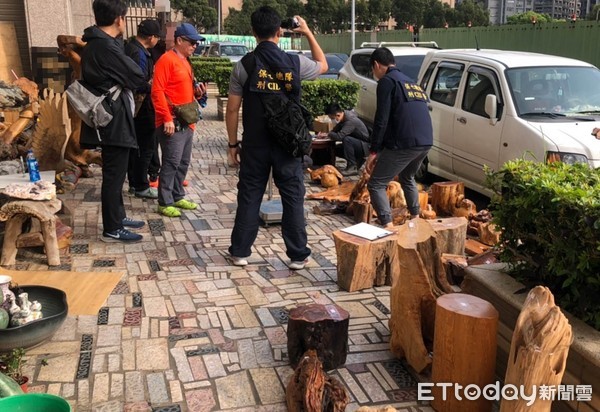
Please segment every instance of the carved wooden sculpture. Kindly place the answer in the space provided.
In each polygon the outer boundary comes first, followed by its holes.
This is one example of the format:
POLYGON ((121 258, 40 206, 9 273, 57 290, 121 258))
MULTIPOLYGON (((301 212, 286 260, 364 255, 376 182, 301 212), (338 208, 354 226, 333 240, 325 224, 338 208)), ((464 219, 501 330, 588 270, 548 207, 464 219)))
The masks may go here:
POLYGON ((405 357, 410 365, 418 372, 423 371, 432 362, 429 353, 433 336, 436 298, 444 293, 453 292, 447 281, 437 244, 435 232, 427 221, 420 219, 415 219, 406 224, 398 227, 398 245, 399 277, 393 279, 391 294, 391 316, 389 324, 391 333, 390 344, 390 349, 397 357, 405 357))
MULTIPOLYGON (((508 365, 504 385, 512 384, 518 388, 522 384, 529 395, 534 385, 538 388, 543 385, 556 388, 560 384, 565 371, 568 352, 573 339, 571 326, 559 307, 555 305, 554 298, 549 289, 541 286, 537 286, 529 292, 514 329, 509 356, 508 365)), ((550 412, 553 400, 545 399, 536 396, 533 404, 527 407, 527 400, 522 398, 514 400, 502 400, 499 412, 550 412)))
POLYGON ((390 202, 390 206, 392 209, 396 208, 405 207, 407 206, 406 201, 403 190, 399 182, 395 181, 391 181, 388 185, 386 189, 386 193, 388 198, 390 202))
POLYGON ((36 126, 33 135, 32 144, 32 148, 37 159, 41 171, 50 170, 55 170, 58 174, 66 169, 75 170, 75 165, 64 158, 69 136, 71 135, 71 123, 68 116, 67 103, 66 95, 46 90, 44 94, 44 99, 40 101, 40 112, 36 126))
POLYGON ((326 165, 315 170, 307 169, 313 181, 319 181, 323 187, 328 188, 335 187, 339 185, 343 180, 343 176, 334 166, 330 165, 326 165))
POLYGON ((461 182, 437 182, 432 184, 431 189, 431 203, 434 210, 438 216, 454 216, 454 210, 459 200, 460 195, 464 196, 464 184, 461 182))
MULTIPOLYGON (((89 164, 95 164, 102 165, 102 161, 101 154, 95 151, 81 149, 80 140, 82 121, 69 105, 68 112, 71 122, 71 131, 65 152, 65 158, 69 160, 82 169, 83 176, 90 177, 92 174, 89 168, 89 164)), ((86 43, 83 42, 79 36, 59 35, 57 41, 60 53, 67 57, 73 70, 73 80, 81 78, 81 52, 86 43)))
POLYGON ((325 374, 321 363, 315 350, 308 350, 302 357, 294 373, 291 377, 286 388, 286 401, 289 412, 341 412, 345 411, 349 398, 343 385, 336 379, 325 374))
POLYGON ((476 206, 474 202, 470 200, 465 198, 464 195, 458 195, 455 206, 452 215, 456 217, 464 217, 468 219, 475 215, 477 212, 476 206))
POLYGON ((340 185, 321 192, 307 195, 305 199, 312 200, 324 200, 330 202, 338 201, 339 202, 348 202, 351 194, 355 185, 351 180, 350 182, 344 182, 340 185))

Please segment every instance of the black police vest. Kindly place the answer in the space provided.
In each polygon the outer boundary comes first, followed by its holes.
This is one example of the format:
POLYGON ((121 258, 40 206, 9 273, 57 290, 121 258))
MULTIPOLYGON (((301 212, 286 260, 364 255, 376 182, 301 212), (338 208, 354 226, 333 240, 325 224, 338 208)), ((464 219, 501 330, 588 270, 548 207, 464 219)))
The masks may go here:
POLYGON ((298 56, 286 54, 276 45, 268 40, 258 44, 255 50, 242 58, 242 63, 248 75, 248 79, 244 85, 242 109, 243 107, 243 147, 270 146, 271 143, 264 118, 264 110, 260 97, 260 93, 284 93, 290 98, 300 101, 301 84, 300 79, 300 61, 298 56))

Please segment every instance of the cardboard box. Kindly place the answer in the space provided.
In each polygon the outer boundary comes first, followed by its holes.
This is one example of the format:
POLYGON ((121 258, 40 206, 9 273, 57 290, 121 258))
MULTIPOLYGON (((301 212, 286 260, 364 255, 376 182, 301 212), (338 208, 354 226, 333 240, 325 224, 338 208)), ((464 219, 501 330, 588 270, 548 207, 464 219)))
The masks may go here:
POLYGON ((318 133, 319 132, 325 132, 327 133, 333 130, 334 126, 333 122, 329 119, 329 117, 325 115, 326 116, 320 116, 314 119, 313 124, 313 130, 318 133))

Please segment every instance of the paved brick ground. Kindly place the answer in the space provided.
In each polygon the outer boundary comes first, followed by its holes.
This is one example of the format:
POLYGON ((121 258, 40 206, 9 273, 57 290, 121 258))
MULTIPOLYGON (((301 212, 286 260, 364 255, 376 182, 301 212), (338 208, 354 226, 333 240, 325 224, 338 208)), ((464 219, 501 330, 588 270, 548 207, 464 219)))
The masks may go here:
MULTIPOLYGON (((216 121, 216 102, 212 98, 195 138, 192 164, 189 174, 189 198, 201 204, 198 210, 184 213, 181 218, 165 218, 156 213, 156 201, 138 199, 124 194, 128 215, 148 223, 141 231, 145 241, 134 245, 106 244, 99 241, 100 179, 82 179, 74 192, 60 196, 73 212, 75 234, 69 257, 63 257, 60 269, 78 271, 123 270, 127 272, 97 316, 69 317, 51 341, 29 351, 26 372, 32 379, 30 391, 57 394, 67 399, 77 411, 207 411, 216 410, 285 411, 284 390, 292 370, 288 365, 286 343, 287 310, 301 304, 334 302, 351 313, 349 352, 346 365, 332 372, 348 388, 351 398, 349 412, 362 405, 392 405, 403 411, 433 411, 428 407, 416 403, 416 380, 388 350, 389 286, 350 293, 340 291, 336 283, 336 257, 331 232, 352 223, 345 215, 318 216, 308 212, 308 233, 314 261, 303 271, 288 270, 279 225, 261 229, 248 266, 243 269, 230 266, 225 258, 236 207, 236 170, 227 167, 225 156, 226 133, 224 123, 216 121), (50 366, 40 367, 41 359, 46 358, 50 366)), ((17 269, 46 269, 44 255, 20 253, 17 269)), ((320 190, 307 180, 308 191, 320 190)), ((306 202, 307 210, 314 204, 306 202)))

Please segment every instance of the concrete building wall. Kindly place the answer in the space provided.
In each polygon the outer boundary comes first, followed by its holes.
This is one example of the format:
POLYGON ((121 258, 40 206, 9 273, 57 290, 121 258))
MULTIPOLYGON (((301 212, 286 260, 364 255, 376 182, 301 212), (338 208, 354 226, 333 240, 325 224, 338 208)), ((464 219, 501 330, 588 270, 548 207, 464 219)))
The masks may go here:
POLYGON ((30 47, 47 47, 56 46, 56 37, 60 34, 72 34, 72 28, 71 5, 69 0, 47 0, 43 1, 31 0, 25 0, 25 4, 28 24, 29 41, 30 47))

